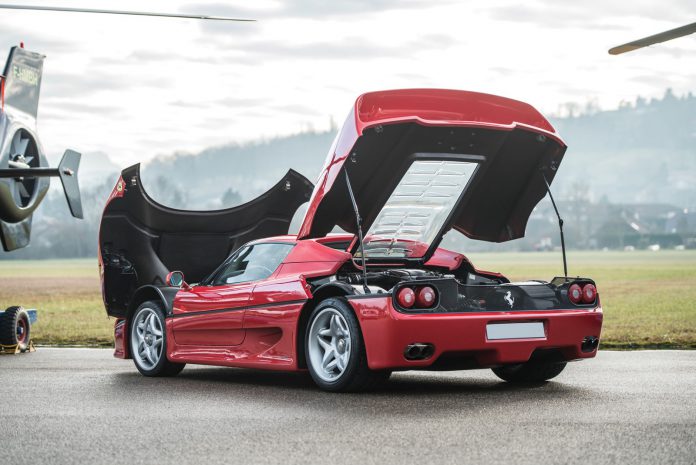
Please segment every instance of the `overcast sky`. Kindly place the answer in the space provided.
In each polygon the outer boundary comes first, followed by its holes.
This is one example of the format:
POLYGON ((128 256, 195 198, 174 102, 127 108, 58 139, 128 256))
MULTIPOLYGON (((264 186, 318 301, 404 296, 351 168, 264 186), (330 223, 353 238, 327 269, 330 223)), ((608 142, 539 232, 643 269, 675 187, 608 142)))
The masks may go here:
POLYGON ((696 90, 696 35, 621 56, 607 55, 609 47, 695 21, 696 9, 692 0, 585 0, 581 2, 537 1, 337 0, 253 1, 202 3, 171 1, 57 1, 34 0, 23 3, 50 5, 226 15, 259 19, 256 23, 207 22, 188 20, 0 10, 0 47, 5 50, 23 40, 28 49, 46 54, 39 118, 40 135, 47 154, 55 155, 68 146, 84 153, 104 151, 120 166, 179 151, 195 151, 215 145, 294 133, 308 128, 327 129, 331 118, 341 123, 355 98, 363 92, 388 88, 435 87, 483 91, 527 101, 548 114, 555 114, 565 102, 594 102, 603 108, 614 108, 623 100, 633 101, 637 95, 659 98, 669 86, 678 94, 696 90))

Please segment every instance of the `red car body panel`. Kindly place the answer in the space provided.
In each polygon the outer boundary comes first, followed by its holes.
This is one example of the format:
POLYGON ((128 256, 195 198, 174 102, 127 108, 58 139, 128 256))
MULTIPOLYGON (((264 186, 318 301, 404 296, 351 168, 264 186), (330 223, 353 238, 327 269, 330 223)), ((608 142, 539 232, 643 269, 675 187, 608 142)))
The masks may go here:
POLYGON ((294 336, 297 323, 304 301, 298 301, 266 306, 262 305, 247 308, 239 313, 244 317, 244 338, 243 343, 222 346, 200 345, 182 345, 177 343, 173 328, 176 318, 167 318, 167 337, 170 342, 167 355, 169 360, 189 363, 285 370, 294 370, 298 369, 294 336))
POLYGON ((520 363, 528 361, 536 349, 560 349, 567 360, 595 357, 596 352, 582 352, 581 345, 583 338, 588 335, 599 335, 603 317, 601 306, 586 310, 492 312, 449 314, 406 314, 398 312, 391 303, 391 299, 377 298, 360 298, 348 300, 358 316, 365 342, 369 367, 375 369, 423 368, 432 365, 442 354, 451 353, 463 358, 472 357, 478 367, 489 367, 512 363, 520 363), (542 339, 486 340, 486 324, 496 322, 544 322, 546 338, 542 339), (406 346, 415 343, 429 343, 434 345, 435 353, 426 360, 406 360, 403 353, 406 346))

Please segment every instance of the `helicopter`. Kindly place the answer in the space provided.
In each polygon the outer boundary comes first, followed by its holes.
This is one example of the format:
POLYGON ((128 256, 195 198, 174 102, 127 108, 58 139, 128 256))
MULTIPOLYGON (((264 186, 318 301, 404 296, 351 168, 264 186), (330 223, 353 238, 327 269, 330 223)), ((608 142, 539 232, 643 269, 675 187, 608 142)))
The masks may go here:
POLYGON ((33 213, 46 195, 51 177, 59 177, 72 215, 77 218, 83 217, 77 173, 82 155, 74 150, 66 150, 57 168, 50 168, 38 136, 37 125, 38 106, 43 68, 44 55, 26 50, 21 44, 11 48, 0 82, 0 237, 4 251, 12 251, 29 245, 33 213))
MULTIPOLYGON (((82 155, 74 150, 66 150, 57 168, 50 168, 38 137, 37 120, 39 97, 43 67, 44 55, 26 50, 22 44, 11 48, 0 82, 0 214, 0 237, 3 249, 7 252, 29 246, 33 214, 47 193, 51 176, 60 178, 71 215, 77 218, 83 218, 83 214, 77 173, 82 155)), ((56 7, 1 4, 1 9, 107 14, 207 20, 253 22, 254 20, 195 14, 177 14, 114 10, 66 8, 56 7)))
MULTIPOLYGON (((24 43, 11 47, 3 73, 0 77, 0 241, 4 250, 8 252, 28 246, 31 238, 32 216, 46 195, 52 177, 58 177, 61 181, 68 206, 73 217, 83 219, 83 212, 77 175, 82 154, 70 149, 66 150, 58 166, 54 168, 50 167, 38 136, 37 121, 39 99, 45 55, 24 49, 24 43)), ((15 353, 33 351, 31 336, 31 325, 37 321, 37 309, 25 309, 21 306, 10 306, 4 311, 0 310, 0 353, 15 353)), ((249 22, 253 20, 204 15, 155 13, 132 11, 69 8, 2 4, 0 9, 5 9, 144 16, 206 20, 249 22)))

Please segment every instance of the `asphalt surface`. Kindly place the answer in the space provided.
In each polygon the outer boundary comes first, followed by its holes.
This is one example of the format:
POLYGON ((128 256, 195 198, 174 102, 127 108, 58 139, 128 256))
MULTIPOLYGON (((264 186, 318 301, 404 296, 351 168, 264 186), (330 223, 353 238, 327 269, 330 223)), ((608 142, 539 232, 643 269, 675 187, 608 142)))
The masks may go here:
POLYGON ((537 386, 513 387, 501 382, 488 370, 440 373, 422 372, 397 373, 381 391, 357 394, 334 394, 318 392, 307 375, 206 367, 187 367, 176 379, 148 379, 138 374, 131 362, 113 359, 110 350, 40 348, 36 353, 0 357, 0 464, 158 464, 173 463, 232 464, 236 463, 329 464, 479 463, 550 464, 574 463, 591 464, 696 464, 696 351, 601 352, 596 359, 572 364, 554 381, 537 386))

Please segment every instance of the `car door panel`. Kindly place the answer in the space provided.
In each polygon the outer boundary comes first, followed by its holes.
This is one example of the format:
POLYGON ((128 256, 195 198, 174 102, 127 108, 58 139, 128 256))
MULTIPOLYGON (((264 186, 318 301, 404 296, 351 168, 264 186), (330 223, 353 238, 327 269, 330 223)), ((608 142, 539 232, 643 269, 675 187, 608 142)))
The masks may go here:
POLYGON ((241 284, 221 286, 196 286, 187 291, 180 291, 175 300, 172 326, 175 342, 180 345, 215 346, 232 346, 241 344, 244 340, 245 332, 243 327, 244 309, 248 304, 255 283, 241 283, 241 284))

